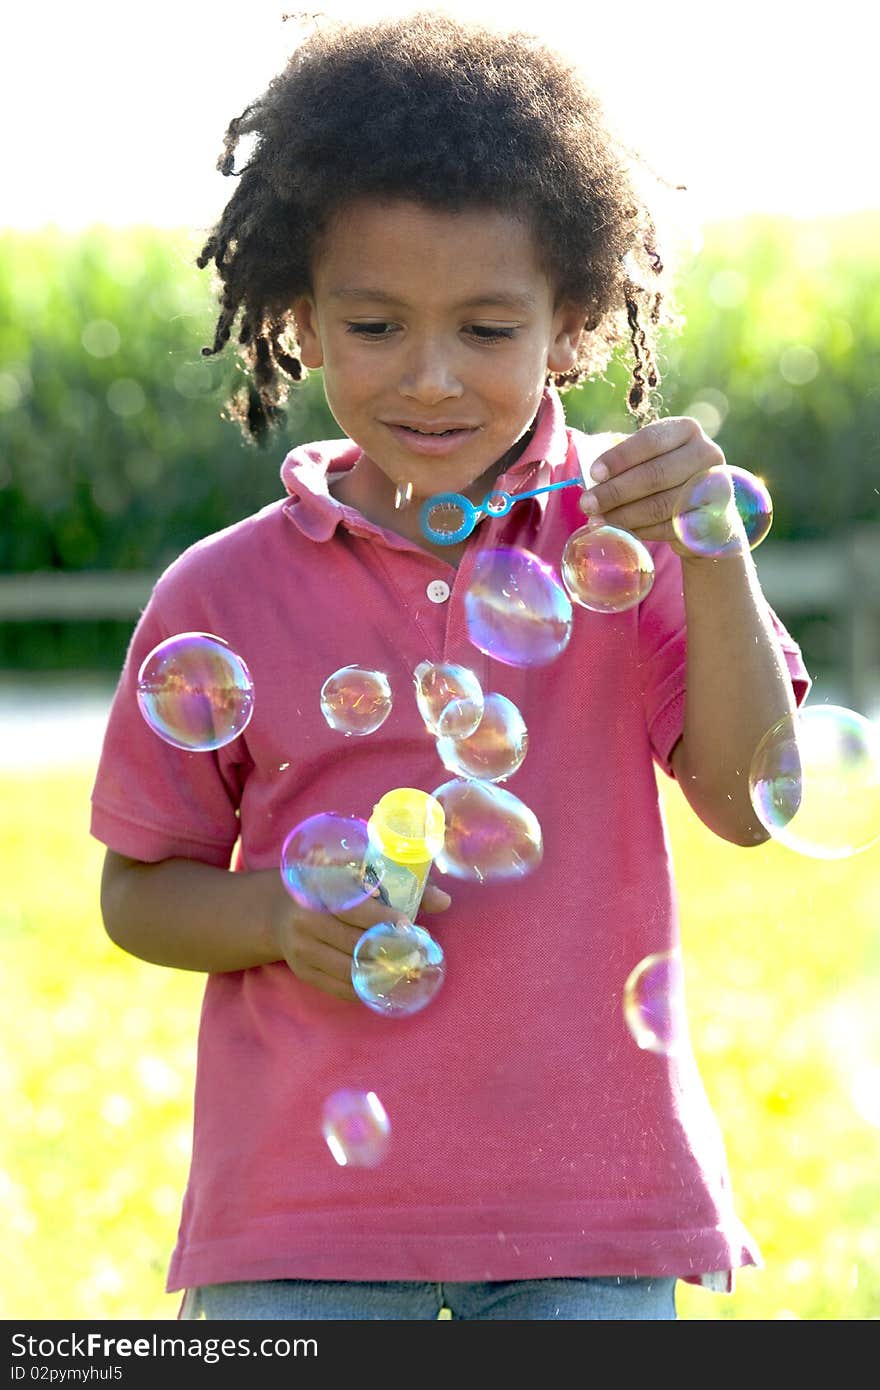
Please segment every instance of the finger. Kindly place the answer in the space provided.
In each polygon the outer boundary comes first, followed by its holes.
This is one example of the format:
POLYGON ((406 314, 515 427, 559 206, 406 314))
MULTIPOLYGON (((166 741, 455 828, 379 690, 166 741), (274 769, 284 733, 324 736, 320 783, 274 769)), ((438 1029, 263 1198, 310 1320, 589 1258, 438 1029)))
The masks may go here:
POLYGON ((667 539, 666 529, 671 537, 675 534, 670 524, 681 490, 680 485, 639 499, 626 505, 604 510, 599 518, 592 512, 591 521, 601 520, 601 522, 638 535, 642 539, 667 539), (646 537, 646 530, 663 528, 665 534, 646 537))
POLYGON ((285 959, 292 971, 299 976, 305 971, 319 971, 327 976, 342 982, 350 980, 354 947, 351 951, 339 950, 315 939, 306 939, 293 945, 287 953, 285 959))
POLYGON ((347 981, 337 979, 311 967, 303 967, 303 969, 294 972, 301 981, 337 998, 352 1002, 361 1002, 351 983, 350 974, 347 981))
POLYGON ((436 884, 429 883, 426 887, 421 902, 421 909, 429 913, 435 913, 445 911, 450 905, 452 900, 450 895, 436 884))
POLYGON ((726 541, 718 543, 707 549, 699 549, 682 541, 670 528, 654 527, 640 531, 637 538, 643 542, 654 541, 666 541, 674 552, 682 558, 695 559, 705 562, 713 562, 724 559, 741 557, 749 547, 746 539, 731 535, 726 541))
POLYGON ((354 932, 355 938, 371 927, 381 922, 397 924, 403 922, 410 922, 411 918, 407 913, 372 898, 343 912, 337 913, 337 919, 341 925, 354 932))
POLYGON ((705 442, 691 441, 665 454, 653 456, 595 485, 578 499, 579 507, 588 515, 600 514, 608 519, 610 513, 630 503, 666 491, 679 489, 696 474, 724 461, 724 454, 710 440, 705 442))
POLYGON ((686 444, 691 440, 708 440, 698 422, 690 417, 674 417, 670 416, 642 427, 599 455, 593 462, 588 470, 590 479, 601 482, 610 477, 617 476, 659 454, 668 453, 686 444))
POLYGON ((353 915, 358 909, 344 915, 302 909, 296 920, 295 936, 298 942, 314 941, 322 943, 350 957, 361 934, 375 920, 383 920, 381 913, 377 916, 368 918, 362 921, 353 915))

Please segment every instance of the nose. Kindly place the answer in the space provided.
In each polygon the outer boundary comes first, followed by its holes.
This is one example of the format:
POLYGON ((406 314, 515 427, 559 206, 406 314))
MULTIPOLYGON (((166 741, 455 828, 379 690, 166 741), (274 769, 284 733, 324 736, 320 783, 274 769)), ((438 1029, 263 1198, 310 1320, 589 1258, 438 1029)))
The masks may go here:
POLYGON ((406 355, 406 368, 399 382, 399 391, 403 397, 415 400, 426 405, 434 405, 446 400, 460 398, 463 393, 463 386, 456 370, 453 355, 437 338, 416 342, 411 340, 406 355))

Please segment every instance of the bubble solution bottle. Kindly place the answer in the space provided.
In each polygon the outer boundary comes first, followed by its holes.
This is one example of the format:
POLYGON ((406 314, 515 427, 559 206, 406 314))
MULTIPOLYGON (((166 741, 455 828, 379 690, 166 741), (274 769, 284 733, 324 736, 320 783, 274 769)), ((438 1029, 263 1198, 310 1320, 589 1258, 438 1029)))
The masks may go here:
POLYGON ((364 870, 366 877, 378 883, 381 900, 406 914, 410 921, 414 921, 420 904, 432 862, 443 846, 445 830, 445 814, 442 806, 433 796, 419 789, 404 787, 388 791, 375 806, 368 823, 370 845, 365 859, 364 870))

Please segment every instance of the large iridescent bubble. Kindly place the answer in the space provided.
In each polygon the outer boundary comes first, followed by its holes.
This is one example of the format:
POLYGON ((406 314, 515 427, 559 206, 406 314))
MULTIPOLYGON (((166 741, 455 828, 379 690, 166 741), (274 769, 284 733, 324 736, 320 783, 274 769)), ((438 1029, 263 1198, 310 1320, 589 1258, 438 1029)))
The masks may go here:
POLYGON ((746 470, 725 463, 716 465, 697 474, 684 485, 676 498, 672 518, 672 526, 680 543, 694 555, 716 557, 737 553, 742 549, 743 537, 749 548, 754 550, 767 535, 772 525, 773 513, 772 499, 763 481, 746 470))
POLYGON ((348 736, 365 736, 377 730, 390 715, 392 707, 392 694, 387 676, 382 672, 350 664, 334 672, 324 683, 320 692, 321 709, 328 726, 348 736))
POLYGON ((526 549, 498 548, 484 551, 477 558, 465 597, 465 615, 469 639, 477 648, 503 663, 518 667, 545 666, 559 657, 569 642, 572 629, 572 610, 569 598, 550 566, 526 549))
POLYGON ((414 670, 414 681, 417 706, 428 731, 436 736, 455 738, 468 737, 476 728, 483 716, 484 696, 479 680, 473 671, 457 663, 422 661, 414 670))
POLYGON ((506 697, 495 691, 485 696, 482 718, 473 733, 466 737, 455 738, 445 737, 438 738, 436 744, 438 754, 445 767, 459 777, 478 778, 492 782, 502 781, 514 773, 522 764, 528 748, 528 734, 524 719, 516 705, 506 697))
POLYGON ((247 666, 222 638, 207 633, 191 631, 177 634, 159 643, 142 662, 137 679, 137 702, 144 720, 161 739, 175 747, 191 751, 210 751, 224 746, 240 735, 250 721, 254 706, 253 684, 247 666))
POLYGON ((364 862, 371 843, 366 820, 329 812, 314 815, 298 823, 286 836, 281 851, 281 877, 287 892, 301 906, 317 911, 334 913, 343 912, 366 900, 372 893, 381 876, 378 869, 371 870, 371 878, 364 877, 364 862))
POLYGON ((441 947, 427 931, 413 923, 404 921, 398 922, 379 922, 362 934, 354 949, 352 967, 352 983, 360 999, 375 1012, 388 1016, 404 1017, 414 1014, 431 1002, 443 982, 445 974, 445 959, 441 947))
POLYGON ((562 580, 571 599, 584 608, 603 613, 622 612, 635 606, 649 593, 654 581, 654 564, 650 551, 635 535, 610 525, 594 527, 582 526, 570 535, 563 550, 561 561, 562 580))
POLYGON ((434 862, 440 871, 457 878, 485 882, 511 880, 530 874, 539 866, 543 856, 543 839, 540 825, 533 811, 512 793, 492 782, 454 778, 444 783, 432 793, 443 807, 446 823, 444 845, 434 862))
POLYGON ((772 838, 803 855, 820 859, 842 859, 866 850, 880 840, 880 726, 851 709, 833 705, 806 706, 780 719, 764 736, 755 751, 749 771, 749 790, 755 813, 772 838))
POLYGON ((322 1112, 322 1133, 333 1157, 340 1166, 376 1167, 386 1156, 390 1139, 390 1123, 384 1108, 375 1092, 366 1092, 347 1088, 336 1091, 325 1100, 322 1112))

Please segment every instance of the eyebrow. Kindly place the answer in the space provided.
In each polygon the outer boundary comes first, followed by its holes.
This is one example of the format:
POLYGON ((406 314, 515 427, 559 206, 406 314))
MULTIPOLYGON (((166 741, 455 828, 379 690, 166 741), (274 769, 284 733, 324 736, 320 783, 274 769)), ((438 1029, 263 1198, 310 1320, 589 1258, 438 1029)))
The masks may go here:
MULTIPOLYGON (((516 294, 507 292, 503 293, 492 293, 478 294, 453 307, 457 310, 488 306, 504 307, 519 310, 529 310, 535 308, 537 303, 536 297, 527 292, 516 294)), ((396 299, 393 295, 378 289, 351 287, 347 287, 329 291, 329 297, 335 299, 352 299, 383 303, 397 307, 406 307, 404 301, 396 299)))

